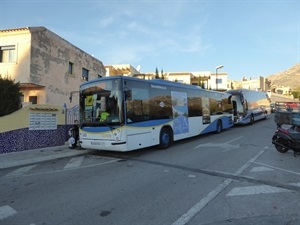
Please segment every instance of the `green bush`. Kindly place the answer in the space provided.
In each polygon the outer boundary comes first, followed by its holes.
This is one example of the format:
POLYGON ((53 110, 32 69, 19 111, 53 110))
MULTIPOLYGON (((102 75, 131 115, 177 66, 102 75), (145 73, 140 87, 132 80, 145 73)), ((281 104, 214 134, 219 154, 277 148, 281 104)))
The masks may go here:
POLYGON ((291 92, 291 93, 295 99, 300 99, 300 87, 297 88, 291 92))
POLYGON ((7 78, 3 78, 0 74, 0 117, 6 115, 7 115, 20 109, 21 105, 21 98, 20 100, 21 95, 20 91, 19 82, 15 84, 14 80, 7 78))

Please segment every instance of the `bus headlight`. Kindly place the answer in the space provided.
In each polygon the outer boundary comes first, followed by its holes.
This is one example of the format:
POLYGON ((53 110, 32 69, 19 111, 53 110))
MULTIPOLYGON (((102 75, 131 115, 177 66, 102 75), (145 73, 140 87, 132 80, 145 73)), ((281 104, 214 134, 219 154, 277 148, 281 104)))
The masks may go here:
POLYGON ((114 136, 116 141, 120 141, 121 139, 121 130, 120 129, 116 129, 113 133, 114 136))

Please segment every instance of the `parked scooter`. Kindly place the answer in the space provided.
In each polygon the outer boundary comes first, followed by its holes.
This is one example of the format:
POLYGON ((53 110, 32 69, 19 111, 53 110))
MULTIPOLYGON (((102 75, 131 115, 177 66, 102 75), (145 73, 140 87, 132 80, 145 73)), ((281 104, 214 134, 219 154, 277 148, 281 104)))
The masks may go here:
POLYGON ((290 149, 294 151, 294 156, 296 156, 296 154, 300 154, 300 126, 298 126, 294 125, 287 129, 286 128, 282 128, 280 124, 278 124, 277 130, 273 136, 272 138, 272 142, 277 150, 282 153, 285 153, 290 149))

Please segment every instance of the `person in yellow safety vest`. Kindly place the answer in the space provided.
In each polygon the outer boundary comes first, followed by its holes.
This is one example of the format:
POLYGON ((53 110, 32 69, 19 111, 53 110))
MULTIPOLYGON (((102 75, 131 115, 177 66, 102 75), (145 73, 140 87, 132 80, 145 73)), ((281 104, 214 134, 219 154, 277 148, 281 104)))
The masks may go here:
POLYGON ((100 122, 106 121, 108 117, 110 114, 108 112, 104 111, 103 111, 100 116, 100 122))

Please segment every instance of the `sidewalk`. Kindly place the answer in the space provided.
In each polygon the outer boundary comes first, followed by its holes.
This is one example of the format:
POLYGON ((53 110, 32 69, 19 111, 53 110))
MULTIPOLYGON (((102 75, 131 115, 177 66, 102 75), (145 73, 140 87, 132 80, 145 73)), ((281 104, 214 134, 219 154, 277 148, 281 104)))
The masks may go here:
POLYGON ((0 154, 0 169, 4 169, 13 167, 26 165, 55 159, 68 157, 87 154, 89 151, 85 150, 73 149, 69 149, 67 144, 65 145, 52 147, 37 149, 29 150, 18 152, 6 153, 0 154))

